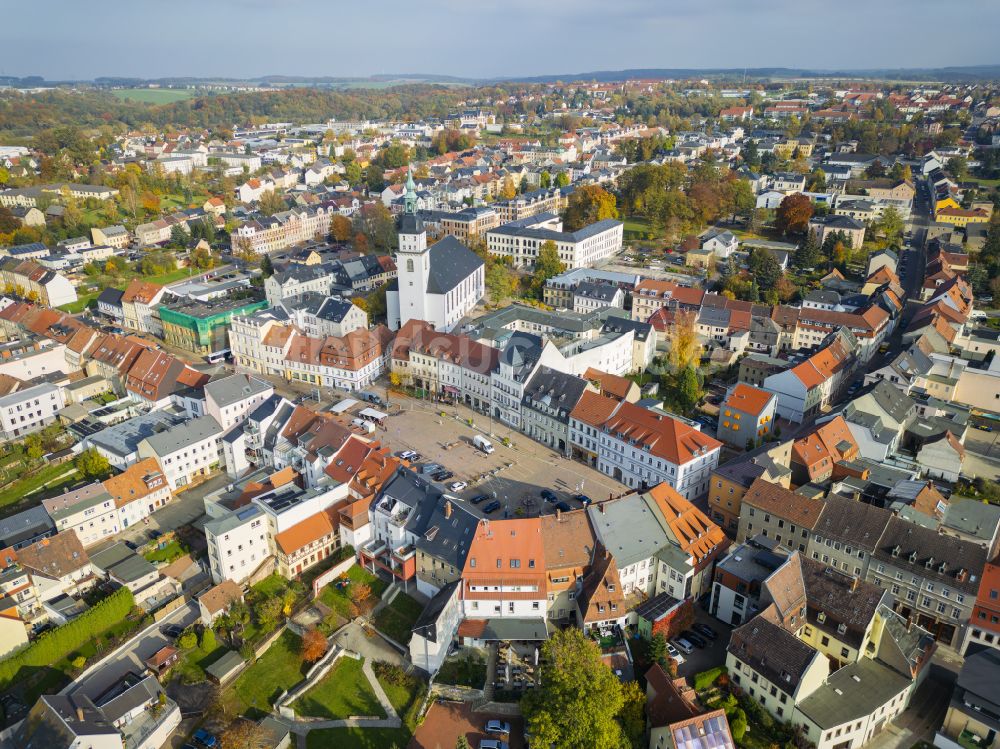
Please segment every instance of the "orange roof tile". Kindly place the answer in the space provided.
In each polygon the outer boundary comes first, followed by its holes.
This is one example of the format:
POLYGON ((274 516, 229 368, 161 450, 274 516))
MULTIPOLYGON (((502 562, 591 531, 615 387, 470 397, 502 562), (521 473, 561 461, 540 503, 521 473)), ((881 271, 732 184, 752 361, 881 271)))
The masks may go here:
POLYGON ((774 394, 744 383, 739 383, 732 390, 722 407, 736 409, 744 413, 748 413, 756 416, 760 415, 770 402, 775 398, 774 394))

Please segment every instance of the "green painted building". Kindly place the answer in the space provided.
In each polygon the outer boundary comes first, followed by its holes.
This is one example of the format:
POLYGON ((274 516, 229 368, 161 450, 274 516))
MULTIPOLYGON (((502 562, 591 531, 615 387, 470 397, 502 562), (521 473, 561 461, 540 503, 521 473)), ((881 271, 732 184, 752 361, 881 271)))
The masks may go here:
POLYGON ((243 290, 222 298, 205 301, 185 299, 159 307, 166 343, 205 357, 220 357, 229 350, 229 330, 232 317, 238 315, 248 315, 268 307, 268 303, 258 291, 243 290))

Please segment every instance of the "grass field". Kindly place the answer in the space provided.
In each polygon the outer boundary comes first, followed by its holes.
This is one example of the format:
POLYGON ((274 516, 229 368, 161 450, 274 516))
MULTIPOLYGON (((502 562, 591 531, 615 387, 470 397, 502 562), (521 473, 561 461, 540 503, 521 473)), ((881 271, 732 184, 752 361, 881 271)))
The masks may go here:
POLYGON ((347 657, 340 657, 327 675, 316 685, 294 703, 293 707, 298 715, 334 720, 357 716, 378 717, 385 718, 386 714, 378 700, 368 679, 362 670, 362 661, 347 657))
POLYGON ((410 596, 400 593, 386 606, 376 613, 374 625, 381 632, 402 645, 406 645, 410 639, 413 625, 420 615, 423 609, 422 605, 410 596))
POLYGON ((113 91, 114 95, 123 100, 154 104, 166 104, 191 98, 196 95, 195 91, 179 89, 155 89, 142 88, 138 89, 118 89, 113 91))
POLYGON ((256 720, 269 713, 274 700, 284 691, 289 689, 303 679, 304 673, 303 663, 300 652, 301 638, 286 629, 256 663, 249 667, 236 679, 230 690, 236 713, 245 714, 256 720))
POLYGON ((48 464, 35 474, 17 481, 0 492, 0 512, 10 515, 13 505, 22 504, 26 507, 35 504, 43 498, 42 489, 48 493, 58 488, 66 486, 82 478, 71 464, 48 464))
MULTIPOLYGON (((114 288, 124 290, 133 278, 141 278, 152 283, 164 285, 185 279, 201 271, 199 271, 185 267, 173 270, 166 273, 152 276, 143 276, 130 272, 110 284, 114 288)), ((66 304, 57 307, 62 311, 72 314, 77 314, 88 308, 100 294, 100 289, 80 293, 78 290, 78 298, 76 302, 66 304)))
MULTIPOLYGON (((346 620, 351 618, 350 606, 349 587, 345 589, 338 588, 333 584, 329 584, 321 592, 320 601, 333 610, 341 617, 346 620)), ((346 573, 348 578, 353 584, 364 583, 370 586, 373 599, 379 598, 386 587, 386 583, 358 565, 353 565, 346 573)), ((372 605, 378 600, 372 600, 372 605)))

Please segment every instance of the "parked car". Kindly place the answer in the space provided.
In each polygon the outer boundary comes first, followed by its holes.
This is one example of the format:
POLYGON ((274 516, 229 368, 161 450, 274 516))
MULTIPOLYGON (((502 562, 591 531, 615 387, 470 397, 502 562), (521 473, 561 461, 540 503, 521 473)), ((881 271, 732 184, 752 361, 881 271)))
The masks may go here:
POLYGON ((217 745, 217 738, 212 734, 204 729, 197 729, 192 737, 195 742, 211 749, 217 745))
POLYGON ((421 473, 425 475, 429 475, 441 470, 443 470, 443 466, 437 463, 432 463, 425 464, 421 469, 421 473))
POLYGON ((693 644, 697 648, 701 649, 706 647, 708 643, 704 638, 690 630, 685 630, 681 632, 681 637, 693 644))
POLYGON ((153 540, 158 538, 163 535, 162 532, 156 529, 152 529, 147 532, 148 537, 153 540))
POLYGON ((485 494, 479 494, 473 497, 469 500, 471 504, 476 505, 488 499, 489 499, 489 495, 484 493, 485 494))
POLYGON ((178 638, 184 631, 184 628, 176 624, 169 624, 161 627, 161 634, 167 637, 174 639, 178 638))
POLYGON ((541 492, 541 498, 547 502, 556 502, 558 499, 555 493, 548 489, 543 489, 541 492))
POLYGON ((413 456, 417 454, 414 450, 404 450, 398 453, 398 457, 405 460, 410 460, 413 456))
POLYGON ((693 629, 699 634, 712 641, 716 640, 718 636, 717 632, 710 626, 702 622, 698 622, 693 625, 693 629))
POLYGON ((584 508, 588 506, 593 502, 587 495, 582 494, 573 494, 573 499, 580 502, 584 508))
POLYGON ((568 512, 572 510, 572 508, 567 502, 563 501, 559 501, 554 504, 555 509, 561 512, 568 512))
POLYGON ((479 749, 509 749, 509 743, 494 739, 482 739, 479 743, 479 749))
POLYGON ((483 507, 483 512, 486 514, 490 514, 496 511, 500 508, 501 504, 498 500, 494 500, 483 507))
POLYGON ((993 428, 989 425, 981 423, 976 423, 978 424, 974 424, 975 428, 982 431, 988 432, 992 432, 993 428))
POLYGON ((453 492, 458 492, 464 490, 468 486, 467 482, 463 481, 456 481, 448 485, 449 490, 453 492))
POLYGON ((136 551, 139 547, 137 546, 139 545, 134 542, 130 540, 127 540, 124 542, 126 547, 133 551, 136 551))
POLYGON ((510 724, 507 722, 499 720, 489 720, 486 725, 485 730, 486 734, 493 734, 503 736, 510 734, 510 724))
POLYGON ((667 644, 667 651, 670 656, 675 662, 679 666, 684 663, 686 659, 674 645, 669 642, 667 644))
POLYGON ((684 653, 689 655, 694 652, 694 646, 690 642, 683 638, 676 638, 678 639, 671 640, 669 644, 673 644, 676 648, 684 653))

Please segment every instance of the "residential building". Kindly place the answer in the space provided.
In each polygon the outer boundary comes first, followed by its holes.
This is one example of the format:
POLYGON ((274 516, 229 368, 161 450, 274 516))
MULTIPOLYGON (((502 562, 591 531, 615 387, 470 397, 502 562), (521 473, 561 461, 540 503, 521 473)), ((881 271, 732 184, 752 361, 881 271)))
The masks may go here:
MULTIPOLYGON (((811 559, 861 579, 867 579, 872 562, 892 515, 890 511, 865 502, 832 493, 824 500, 818 521, 814 525, 807 546, 806 553, 811 559)), ((814 501, 801 498, 799 502, 814 501)))
POLYGON ((123 292, 121 300, 124 325, 126 329, 150 334, 159 337, 163 337, 163 329, 157 309, 162 300, 166 290, 164 286, 139 279, 133 279, 123 292))
POLYGON ((510 257, 515 267, 533 268, 542 246, 547 242, 554 243, 560 261, 568 269, 592 266, 617 254, 622 248, 623 225, 620 221, 609 219, 602 220, 573 232, 563 232, 559 221, 559 229, 539 227, 539 218, 543 218, 545 214, 501 225, 486 232, 487 247, 490 254, 499 257, 510 257))
POLYGON ((243 593, 239 585, 230 579, 226 579, 201 594, 198 598, 198 604, 202 622, 206 627, 211 627, 216 619, 227 612, 234 602, 243 602, 243 593))
POLYGON ((160 306, 159 311, 163 326, 164 339, 168 344, 198 355, 217 359, 230 351, 228 332, 233 317, 247 315, 267 307, 267 301, 250 292, 239 292, 230 296, 209 301, 201 301, 194 299, 183 299, 160 306))
POLYGON ((576 406, 585 391, 590 387, 587 380, 543 366, 539 368, 525 386, 521 407, 522 419, 521 430, 536 441, 566 455, 570 453, 569 421, 571 412, 576 406))
POLYGON ((39 697, 17 729, 12 739, 14 745, 28 749, 39 749, 43 747, 74 749, 121 749, 124 743, 122 734, 100 709, 83 692, 70 695, 44 695, 39 697))
POLYGON ((810 483, 821 484, 837 476, 841 469, 839 465, 853 460, 859 456, 859 447, 845 419, 840 415, 819 423, 794 441, 791 458, 792 482, 798 485, 810 483))
POLYGON ((997 694, 996 685, 1000 679, 1000 651, 989 648, 978 652, 967 655, 958 674, 948 707, 941 726, 934 739, 934 745, 940 749, 958 749, 971 746, 991 747, 1000 729, 1000 699, 997 694))
POLYGON ((127 230, 123 225, 112 225, 104 227, 92 227, 91 232, 93 244, 98 245, 110 246, 116 249, 123 249, 129 246, 131 238, 127 230))
POLYGON ((867 579, 890 591, 895 599, 894 609, 905 618, 910 618, 933 635, 939 643, 958 648, 964 639, 964 628, 971 618, 979 587, 979 579, 986 565, 988 552, 976 543, 958 539, 894 516, 890 518, 868 570, 867 579))
POLYGON ((976 647, 987 647, 1000 651, 1000 558, 992 558, 985 566, 982 572, 975 602, 963 646, 958 650, 964 654, 969 652, 976 647))
POLYGON ((62 390, 59 386, 51 384, 39 384, 0 397, 0 429, 5 440, 11 440, 41 429, 56 420, 58 412, 64 408, 65 402, 62 390))
POLYGON ((756 616, 762 608, 760 602, 763 584, 785 561, 786 555, 774 552, 764 538, 754 538, 732 547, 726 556, 717 561, 715 566, 709 612, 721 621, 738 627, 756 616))
POLYGON ((719 410, 718 425, 716 436, 720 441, 740 449, 751 449, 759 444, 767 441, 772 432, 778 397, 773 393, 741 383, 738 383, 730 389, 719 410))
POLYGON ((170 501, 172 493, 169 485, 155 458, 147 458, 127 468, 121 473, 102 482, 104 489, 112 499, 116 508, 118 517, 118 525, 122 530, 143 521, 170 501))
POLYGON ((163 470, 170 488, 175 491, 189 486, 216 471, 223 459, 221 440, 224 431, 214 416, 206 415, 183 423, 147 437, 139 443, 137 452, 140 458, 155 458, 163 470))
POLYGON ((261 379, 244 374, 235 374, 208 382, 204 387, 205 413, 215 418, 225 433, 233 427, 243 423, 246 416, 274 394, 273 385, 261 379))
POLYGON ((738 456, 714 469, 711 476, 708 500, 709 513, 712 519, 732 535, 736 534, 740 516, 743 496, 757 478, 761 478, 786 488, 790 486, 791 473, 790 468, 792 441, 770 442, 738 456))
POLYGON ((260 508, 253 503, 239 508, 205 523, 205 530, 209 563, 213 580, 217 584, 229 579, 240 585, 271 556, 266 519, 260 508))
POLYGON ((13 294, 23 299, 34 301, 53 308, 72 303, 77 301, 76 287, 62 274, 46 268, 31 260, 20 260, 13 257, 0 259, 0 277, 5 293, 13 294))
POLYGON ((119 532, 121 527, 114 499, 100 482, 94 482, 80 488, 69 491, 57 496, 43 500, 42 504, 54 522, 58 533, 73 530, 84 547, 91 546, 119 532))
POLYGON ((865 224, 848 216, 831 214, 829 215, 813 217, 809 222, 809 231, 814 233, 817 241, 822 244, 828 235, 841 233, 846 239, 850 240, 850 247, 859 248, 863 245, 865 234, 865 224))
POLYGON ((742 542, 754 537, 764 537, 788 553, 796 551, 805 552, 812 531, 818 521, 824 505, 822 500, 810 498, 796 493, 778 484, 774 484, 762 478, 757 478, 742 497, 737 541, 742 542))
POLYGON ((546 564, 540 517, 505 520, 488 520, 480 522, 470 545, 462 573, 463 601, 465 619, 495 619, 512 618, 544 620, 546 608, 546 564))

